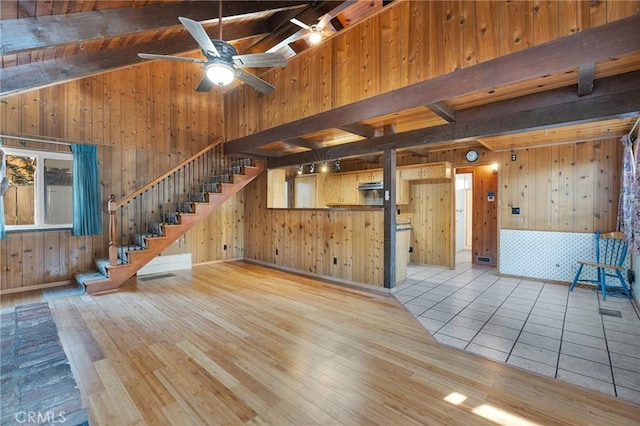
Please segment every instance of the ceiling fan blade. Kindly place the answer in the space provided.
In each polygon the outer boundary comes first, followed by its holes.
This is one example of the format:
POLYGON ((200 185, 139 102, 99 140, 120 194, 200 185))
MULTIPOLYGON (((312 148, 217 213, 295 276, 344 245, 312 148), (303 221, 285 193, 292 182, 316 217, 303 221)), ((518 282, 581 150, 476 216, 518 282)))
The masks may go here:
POLYGON ((205 74, 195 89, 196 92, 209 92, 215 84, 208 78, 206 74, 205 74))
POLYGON ((195 58, 181 57, 168 55, 156 54, 138 53, 138 57, 145 59, 158 59, 178 61, 196 63, 204 63, 205 61, 195 58))
POLYGON ((180 22, 184 25, 187 30, 196 41, 202 50, 206 52, 210 52, 217 57, 221 57, 219 53, 203 27, 200 23, 191 19, 183 17, 179 17, 180 22))
POLYGON ((311 30, 311 27, 308 25, 295 18, 291 18, 293 19, 290 19, 290 22, 295 24, 306 30, 311 30))
POLYGON ((330 22, 332 18, 332 16, 328 14, 326 14, 322 16, 317 25, 318 28, 321 29, 325 29, 330 22))
POLYGON ((285 67, 287 64, 286 58, 282 54, 273 52, 275 53, 262 53, 239 55, 233 56, 234 64, 239 67, 285 67))
POLYGON ((240 69, 236 69, 234 74, 237 78, 255 89, 261 93, 267 95, 272 93, 275 89, 275 87, 263 80, 259 78, 252 74, 240 69))

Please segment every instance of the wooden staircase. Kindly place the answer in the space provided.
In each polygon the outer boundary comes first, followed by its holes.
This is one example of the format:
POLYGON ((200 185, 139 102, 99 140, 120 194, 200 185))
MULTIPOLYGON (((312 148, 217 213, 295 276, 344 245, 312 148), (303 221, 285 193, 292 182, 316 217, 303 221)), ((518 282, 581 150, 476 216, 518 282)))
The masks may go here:
POLYGON ((109 202, 110 220, 110 236, 109 259, 96 259, 97 271, 78 273, 75 278, 77 282, 85 286, 86 293, 97 294, 115 290, 145 265, 167 248, 261 173, 265 167, 263 162, 250 161, 245 159, 233 161, 230 167, 225 168, 220 153, 213 152, 221 142, 217 142, 169 171, 119 202, 112 195, 109 202), (216 163, 213 172, 210 163, 216 163))

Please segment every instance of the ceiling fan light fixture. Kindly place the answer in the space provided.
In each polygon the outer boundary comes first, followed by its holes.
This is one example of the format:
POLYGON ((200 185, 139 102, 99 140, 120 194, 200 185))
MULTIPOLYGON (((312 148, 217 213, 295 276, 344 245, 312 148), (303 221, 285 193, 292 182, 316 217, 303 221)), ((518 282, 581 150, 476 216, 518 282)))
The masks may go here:
POLYGON ((313 27, 308 37, 309 42, 314 45, 319 43, 321 42, 323 37, 322 34, 321 30, 313 27))
POLYGON ((208 64, 205 69, 208 79, 216 85, 219 86, 225 86, 230 84, 234 79, 234 71, 233 67, 225 63, 221 62, 213 62, 215 63, 208 64))

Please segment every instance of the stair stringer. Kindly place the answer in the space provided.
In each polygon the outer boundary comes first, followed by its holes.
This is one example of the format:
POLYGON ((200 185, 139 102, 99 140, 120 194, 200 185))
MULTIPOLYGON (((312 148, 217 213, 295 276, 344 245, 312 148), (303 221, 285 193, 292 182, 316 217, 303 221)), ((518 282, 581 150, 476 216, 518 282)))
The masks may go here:
POLYGON ((197 224, 257 177, 264 169, 264 165, 260 162, 258 166, 244 166, 244 175, 233 175, 233 183, 221 183, 222 191, 217 193, 208 192, 205 203, 199 202, 192 203, 195 207, 192 213, 178 213, 178 224, 163 224, 163 236, 145 237, 146 249, 127 251, 128 263, 107 266, 108 278, 84 282, 86 292, 93 295, 116 290, 139 270, 186 233, 197 224))

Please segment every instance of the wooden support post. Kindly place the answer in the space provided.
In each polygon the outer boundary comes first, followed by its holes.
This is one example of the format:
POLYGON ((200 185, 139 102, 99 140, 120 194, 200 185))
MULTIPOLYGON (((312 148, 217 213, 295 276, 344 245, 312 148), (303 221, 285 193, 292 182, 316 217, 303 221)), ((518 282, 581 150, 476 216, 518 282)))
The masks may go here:
POLYGON ((384 181, 383 185, 384 193, 384 288, 394 288, 396 283, 396 149, 384 149, 383 160, 383 177, 384 181))
POLYGON ((117 246, 116 207, 117 204, 115 200, 116 196, 113 194, 111 194, 108 201, 109 221, 109 265, 118 265, 118 260, 117 246))

